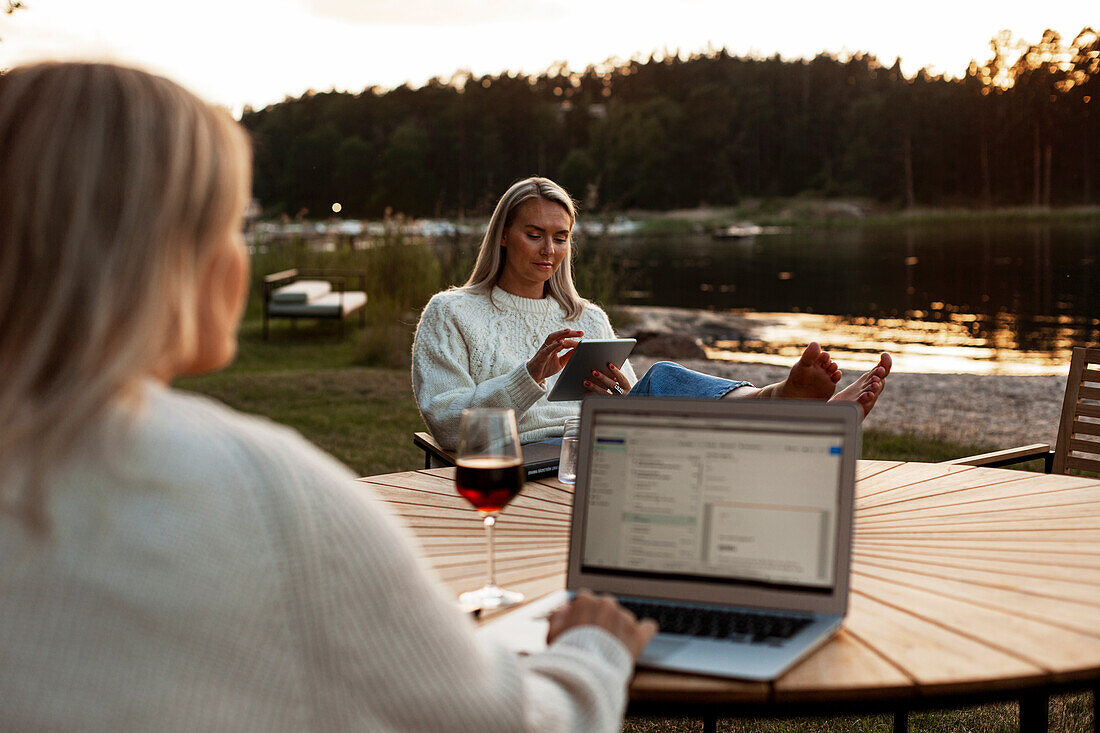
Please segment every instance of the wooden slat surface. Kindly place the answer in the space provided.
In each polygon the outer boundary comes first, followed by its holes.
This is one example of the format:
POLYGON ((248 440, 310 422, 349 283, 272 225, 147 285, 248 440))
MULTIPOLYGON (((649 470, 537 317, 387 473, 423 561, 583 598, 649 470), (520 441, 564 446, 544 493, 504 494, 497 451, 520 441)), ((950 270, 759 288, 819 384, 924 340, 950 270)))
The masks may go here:
POLYGON ((1078 393, 1079 398, 1091 400, 1100 400, 1100 388, 1096 387, 1081 386, 1078 393))
POLYGON ((1071 438, 1068 442, 1069 450, 1094 455, 1100 455, 1100 443, 1094 440, 1088 439, 1071 438))
POLYGON ((773 683, 773 699, 778 703, 834 702, 883 698, 906 699, 917 693, 912 678, 892 662, 844 628, 835 637, 773 683))
POLYGON ((1076 414, 1079 416, 1084 416, 1096 418, 1100 418, 1100 406, 1087 404, 1079 404, 1076 408, 1076 414))
POLYGON ((1100 460, 1094 459, 1075 457, 1077 456, 1069 456, 1066 460, 1066 467, 1070 469, 1095 472, 1100 473, 1100 460))
POLYGON ((1021 463, 1026 458, 1042 456, 1051 450, 1049 444, 1039 443, 964 457, 942 462, 949 465, 983 466, 998 462, 1010 462, 1021 463))
POLYGON ((1085 434, 1091 436, 1100 436, 1100 422, 1090 421, 1079 419, 1075 419, 1072 426, 1072 433, 1085 434))
MULTIPOLYGON (((753 683, 641 670, 631 684, 631 700, 650 702, 792 705, 878 699, 904 701, 921 695, 982 693, 1021 689, 1034 685, 1100 680, 1100 481, 1088 478, 939 464, 863 461, 858 465, 850 608, 843 631, 774 683, 753 683)), ((436 469, 364 478, 417 537, 425 562, 455 594, 478 586, 484 579, 484 536, 480 517, 453 489, 454 469, 436 469)), ((564 585, 572 491, 552 478, 531 482, 500 517, 496 531, 498 581, 535 599, 564 585)))

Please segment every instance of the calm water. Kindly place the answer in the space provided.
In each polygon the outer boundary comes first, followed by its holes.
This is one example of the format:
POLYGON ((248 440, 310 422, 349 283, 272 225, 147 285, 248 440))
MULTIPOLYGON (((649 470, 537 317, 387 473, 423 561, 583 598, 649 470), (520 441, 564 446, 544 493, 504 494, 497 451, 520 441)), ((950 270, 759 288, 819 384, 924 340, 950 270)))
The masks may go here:
POLYGON ((884 348, 896 354, 899 370, 1033 374, 1064 372, 1071 346, 1100 343, 1100 221, 1057 223, 980 223, 816 230, 766 234, 742 240, 715 240, 707 235, 648 236, 580 242, 578 267, 597 259, 621 268, 621 300, 627 304, 669 306, 744 311, 759 325, 751 339, 713 344, 712 357, 787 362, 797 346, 815 337, 839 356, 862 363, 884 348))

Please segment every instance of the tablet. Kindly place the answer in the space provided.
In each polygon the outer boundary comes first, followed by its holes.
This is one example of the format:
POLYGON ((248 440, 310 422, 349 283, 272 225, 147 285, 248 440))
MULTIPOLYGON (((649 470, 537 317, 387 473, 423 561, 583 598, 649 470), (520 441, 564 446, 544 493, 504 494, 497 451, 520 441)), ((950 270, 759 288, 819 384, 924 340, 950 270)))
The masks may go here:
POLYGON ((581 339, 569 361, 560 374, 553 388, 547 397, 548 401, 558 401, 581 400, 588 392, 584 386, 584 381, 589 378, 592 371, 604 371, 609 362, 619 367, 625 362, 636 344, 636 339, 581 339))

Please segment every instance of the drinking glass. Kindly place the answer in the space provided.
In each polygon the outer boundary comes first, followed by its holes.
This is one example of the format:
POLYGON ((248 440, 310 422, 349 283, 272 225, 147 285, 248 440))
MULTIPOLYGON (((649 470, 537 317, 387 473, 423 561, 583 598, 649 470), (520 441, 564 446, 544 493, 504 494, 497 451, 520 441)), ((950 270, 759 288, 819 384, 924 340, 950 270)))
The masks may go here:
POLYGON ((558 478, 560 482, 570 485, 575 484, 576 480, 577 460, 577 455, 579 444, 580 418, 570 418, 565 421, 563 431, 560 457, 558 471, 558 478))
POLYGON ((494 582, 494 567, 493 529, 499 513, 521 490, 525 477, 517 428, 513 409, 471 408, 462 411, 459 443, 456 455, 456 490, 477 509, 484 519, 487 543, 487 578, 484 586, 477 590, 461 594, 459 600, 463 607, 473 609, 490 609, 512 605, 523 601, 523 594, 499 588, 494 582))

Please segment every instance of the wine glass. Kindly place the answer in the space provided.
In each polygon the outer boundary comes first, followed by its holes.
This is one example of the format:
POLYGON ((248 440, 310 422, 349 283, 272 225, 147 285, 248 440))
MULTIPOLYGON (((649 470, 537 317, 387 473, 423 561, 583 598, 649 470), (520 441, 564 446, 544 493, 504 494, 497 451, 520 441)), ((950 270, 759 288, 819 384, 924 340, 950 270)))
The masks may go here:
POLYGON ((460 436, 456 457, 456 490, 477 509, 484 519, 487 543, 487 578, 484 586, 477 590, 461 594, 459 600, 464 608, 477 609, 490 609, 513 605, 522 602, 523 594, 497 587, 494 580, 493 529, 498 513, 521 491, 525 478, 517 427, 513 410, 496 408, 471 408, 462 410, 460 436))

